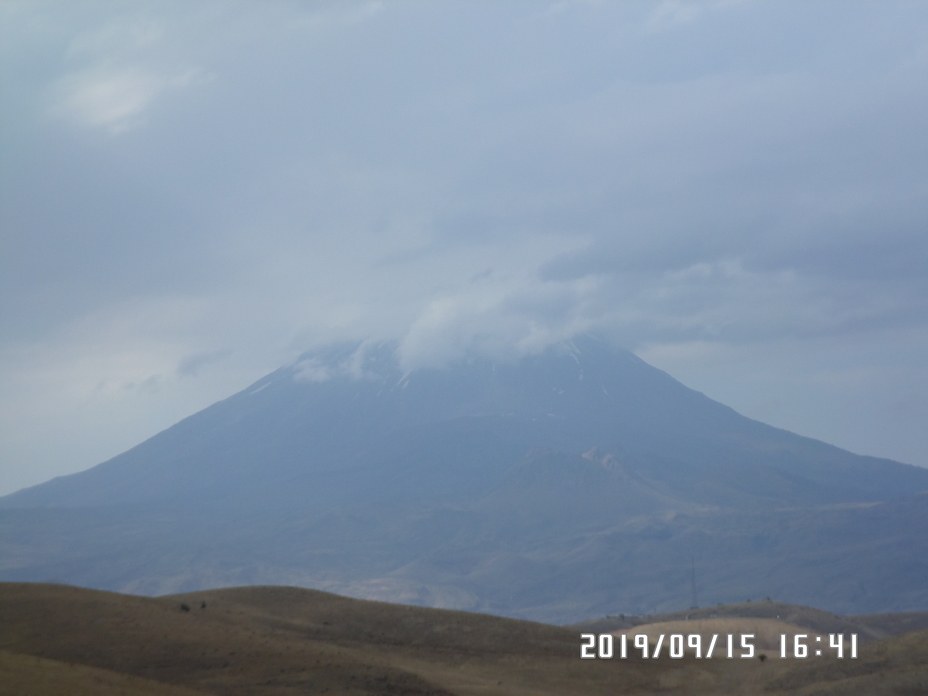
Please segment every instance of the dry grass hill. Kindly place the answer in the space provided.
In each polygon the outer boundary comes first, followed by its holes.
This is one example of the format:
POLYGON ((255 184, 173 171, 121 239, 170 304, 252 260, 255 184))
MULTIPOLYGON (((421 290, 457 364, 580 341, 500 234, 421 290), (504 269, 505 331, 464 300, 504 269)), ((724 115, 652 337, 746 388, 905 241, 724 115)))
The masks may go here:
POLYGON ((634 628, 641 630, 645 625, 663 622, 752 619, 766 619, 780 621, 807 629, 813 633, 824 634, 831 633, 858 634, 861 644, 889 637, 928 629, 928 611, 891 613, 851 616, 843 616, 811 607, 800 606, 768 600, 763 601, 736 603, 693 609, 654 616, 609 616, 599 619, 573 624, 569 627, 582 632, 605 632, 622 631, 634 628))
POLYGON ((800 626, 773 619, 744 617, 735 618, 696 619, 677 621, 660 621, 636 626, 632 629, 616 631, 616 634, 647 634, 652 644, 656 643, 658 636, 662 634, 666 636, 677 634, 687 635, 697 633, 706 639, 714 634, 721 636, 729 634, 740 635, 749 634, 755 636, 752 642, 757 650, 773 655, 778 654, 780 637, 784 633, 790 636, 801 633, 807 633, 812 640, 822 635, 812 632, 807 626, 800 626))
MULTIPOLYGON (((249 587, 208 591, 152 599, 50 584, 0 583, 0 693, 21 696, 142 694, 146 696, 335 694, 446 695, 648 694, 925 693, 928 689, 928 632, 923 631, 871 642, 862 647, 859 660, 694 660, 579 660, 579 630, 477 614, 356 600, 317 591, 285 587, 249 587)), ((886 631, 893 623, 885 617, 873 621, 886 631)))

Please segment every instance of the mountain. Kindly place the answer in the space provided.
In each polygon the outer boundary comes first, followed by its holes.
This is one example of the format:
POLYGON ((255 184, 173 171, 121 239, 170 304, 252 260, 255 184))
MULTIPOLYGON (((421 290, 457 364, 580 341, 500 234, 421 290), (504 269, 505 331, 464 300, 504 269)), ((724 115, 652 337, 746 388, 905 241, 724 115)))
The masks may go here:
POLYGON ((594 338, 584 335, 512 363, 464 359, 442 369, 401 370, 394 345, 351 344, 311 353, 99 466, 0 498, 0 580, 62 580, 91 587, 154 594, 241 584, 280 583, 327 589, 355 596, 475 610, 550 621, 574 621, 624 609, 628 614, 678 609, 692 601, 691 565, 697 565, 699 597, 716 602, 764 596, 851 613, 928 608, 928 542, 918 534, 928 523, 928 470, 852 453, 754 421, 686 387, 633 355, 594 338))
POLYGON ((277 504, 339 494, 382 500, 486 491, 529 451, 540 448, 579 454, 595 447, 646 465, 649 477, 668 489, 704 503, 741 505, 885 500, 928 487, 928 470, 857 455, 753 421, 685 386, 631 354, 585 336, 509 365, 483 360, 462 361, 447 368, 401 373, 390 346, 342 346, 276 371, 241 392, 198 413, 101 465, 0 498, 0 507, 70 507, 167 502, 234 504, 262 503, 265 493, 277 504))

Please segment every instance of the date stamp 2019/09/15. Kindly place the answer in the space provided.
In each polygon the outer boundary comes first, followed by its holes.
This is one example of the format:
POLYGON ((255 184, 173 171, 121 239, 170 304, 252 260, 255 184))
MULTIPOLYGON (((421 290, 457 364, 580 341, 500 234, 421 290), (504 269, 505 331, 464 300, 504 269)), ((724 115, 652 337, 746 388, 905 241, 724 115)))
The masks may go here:
MULTIPOLYGON (((713 634, 705 637, 700 634, 660 634, 653 640, 645 633, 635 634, 630 641, 627 633, 604 633, 600 634, 584 633, 581 637, 580 658, 585 659, 627 659, 630 650, 639 651, 641 659, 660 659, 664 654, 671 659, 682 659, 688 650, 696 659, 730 658, 753 659, 756 655, 754 634, 713 634)), ((849 634, 849 640, 844 640, 844 634, 828 634, 827 647, 822 637, 810 634, 794 634, 791 638, 786 634, 781 634, 779 642, 779 657, 783 659, 792 658, 803 659, 831 654, 840 659, 857 659, 857 633, 849 634)))

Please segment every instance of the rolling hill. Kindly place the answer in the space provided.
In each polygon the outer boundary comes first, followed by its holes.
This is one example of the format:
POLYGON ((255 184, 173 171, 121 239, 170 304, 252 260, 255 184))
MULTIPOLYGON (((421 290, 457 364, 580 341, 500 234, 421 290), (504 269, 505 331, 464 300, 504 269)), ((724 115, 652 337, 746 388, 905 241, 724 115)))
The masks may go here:
POLYGON ((769 659, 640 659, 633 651, 626 660, 579 660, 580 635, 577 630, 471 613, 370 602, 290 587, 243 587, 156 598, 137 597, 57 585, 0 583, 0 664, 4 668, 0 694, 31 696, 84 692, 109 696, 128 692, 156 696, 236 693, 262 695, 310 693, 424 696, 639 694, 863 693, 922 693, 928 682, 928 671, 923 658, 928 642, 928 631, 911 633, 862 645, 858 660, 823 658, 813 661, 769 659))

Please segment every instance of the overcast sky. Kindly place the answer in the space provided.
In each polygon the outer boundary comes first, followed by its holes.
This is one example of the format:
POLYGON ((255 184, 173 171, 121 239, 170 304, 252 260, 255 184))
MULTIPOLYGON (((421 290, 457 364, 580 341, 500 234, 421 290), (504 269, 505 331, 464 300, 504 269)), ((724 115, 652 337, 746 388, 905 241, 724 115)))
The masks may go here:
POLYGON ((508 358, 594 328, 676 378, 751 417, 859 452, 928 466, 928 2, 849 2, 49 2, 5 0, 0 6, 0 231, 0 494, 94 465, 243 387, 313 346, 345 338, 396 338, 407 366, 436 365, 470 351, 508 358))

